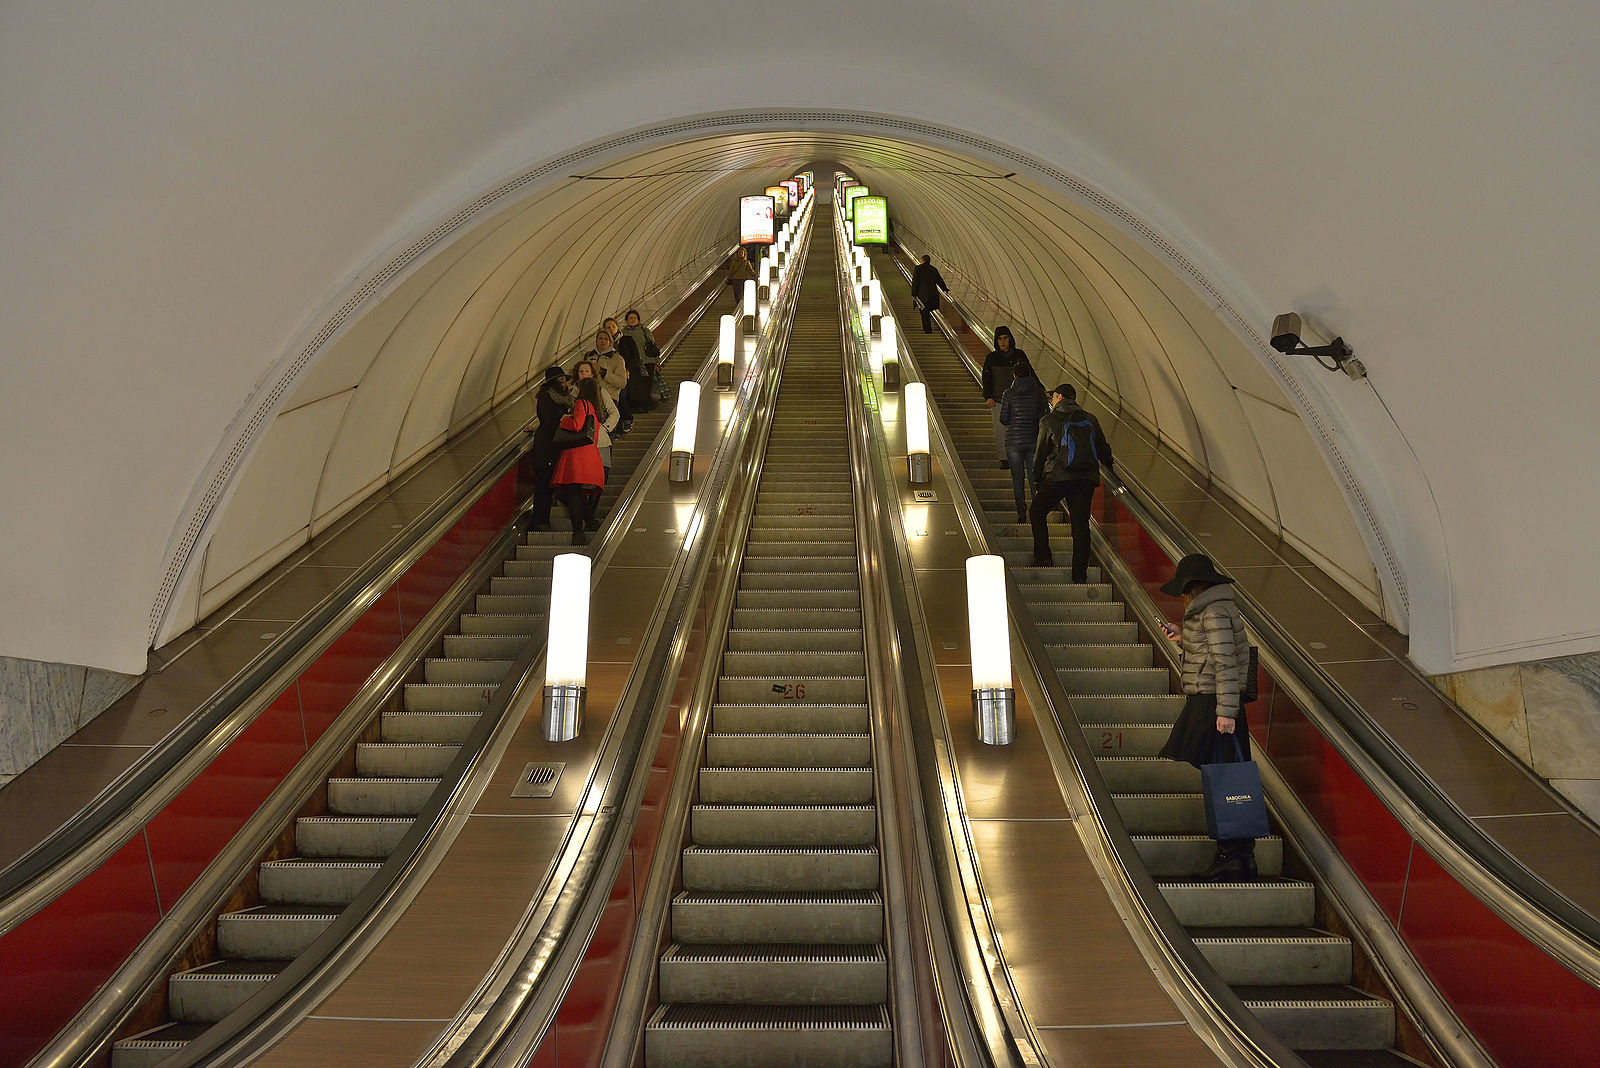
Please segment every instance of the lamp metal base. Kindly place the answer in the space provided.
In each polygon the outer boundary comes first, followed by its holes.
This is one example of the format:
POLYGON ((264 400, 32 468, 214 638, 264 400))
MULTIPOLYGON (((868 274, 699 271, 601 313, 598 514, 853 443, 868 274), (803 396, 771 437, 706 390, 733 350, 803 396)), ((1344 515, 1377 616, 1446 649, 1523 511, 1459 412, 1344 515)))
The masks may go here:
MULTIPOLYGON (((931 455, 927 453, 912 453, 908 457, 909 482, 914 485, 924 485, 931 484, 931 455)), ((884 365, 886 373, 888 365, 884 365)))
POLYGON ((986 688, 972 690, 974 714, 974 724, 976 735, 980 742, 991 745, 1008 745, 1013 740, 1015 721, 1015 696, 1013 688, 986 688))
POLYGON ((669 465, 669 482, 678 483, 686 483, 691 481, 693 466, 693 454, 685 452, 673 451, 670 456, 669 465))
POLYGON ((545 741, 556 742, 573 740, 581 731, 586 701, 586 687, 582 686, 545 684, 542 693, 542 735, 545 741))

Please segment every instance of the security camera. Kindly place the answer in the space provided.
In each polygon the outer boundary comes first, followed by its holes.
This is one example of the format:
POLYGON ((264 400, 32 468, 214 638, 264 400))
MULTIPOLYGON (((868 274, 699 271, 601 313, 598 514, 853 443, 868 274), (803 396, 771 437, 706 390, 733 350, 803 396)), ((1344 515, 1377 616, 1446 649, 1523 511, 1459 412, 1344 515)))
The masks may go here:
POLYGON ((1340 337, 1336 337, 1326 345, 1316 346, 1305 346, 1300 338, 1303 327, 1301 316, 1293 311, 1275 316, 1269 344, 1276 350, 1287 355, 1301 355, 1316 358, 1321 365, 1330 370, 1341 370, 1354 380, 1365 377, 1365 367, 1357 360, 1352 359, 1353 351, 1340 337), (1333 364, 1322 363, 1322 356, 1333 360, 1333 364))
POLYGON ((1278 315, 1273 322, 1270 344, 1276 350, 1285 354, 1293 354, 1301 345, 1302 318, 1296 313, 1290 312, 1278 315))

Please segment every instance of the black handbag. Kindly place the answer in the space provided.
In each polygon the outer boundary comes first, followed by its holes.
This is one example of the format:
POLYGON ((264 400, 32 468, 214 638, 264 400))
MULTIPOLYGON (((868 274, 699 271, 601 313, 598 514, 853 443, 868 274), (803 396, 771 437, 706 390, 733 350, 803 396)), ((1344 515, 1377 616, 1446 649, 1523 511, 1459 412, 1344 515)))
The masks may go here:
POLYGON ((571 430, 558 425, 553 436, 552 442, 555 448, 562 451, 574 447, 594 444, 596 440, 596 434, 593 415, 591 416, 579 430, 571 430))

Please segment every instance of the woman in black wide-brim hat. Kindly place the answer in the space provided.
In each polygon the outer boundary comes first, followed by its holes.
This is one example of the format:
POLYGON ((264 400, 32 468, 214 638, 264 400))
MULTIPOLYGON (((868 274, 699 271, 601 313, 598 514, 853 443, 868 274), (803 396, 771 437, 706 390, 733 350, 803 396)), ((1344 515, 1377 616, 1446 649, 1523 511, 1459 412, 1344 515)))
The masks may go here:
MULTIPOLYGON (((1193 553, 1179 561, 1173 578, 1160 588, 1165 595, 1182 597, 1184 607, 1181 633, 1167 632, 1181 647, 1181 688, 1187 699, 1159 755, 1195 765, 1224 762, 1233 757, 1234 748, 1227 735, 1236 735, 1243 759, 1251 759, 1248 723, 1240 697, 1248 668, 1248 640, 1234 597, 1232 579, 1219 572, 1208 556, 1193 553)), ((1257 874, 1254 839, 1220 840, 1212 864, 1197 877, 1207 880, 1255 879, 1257 874)))

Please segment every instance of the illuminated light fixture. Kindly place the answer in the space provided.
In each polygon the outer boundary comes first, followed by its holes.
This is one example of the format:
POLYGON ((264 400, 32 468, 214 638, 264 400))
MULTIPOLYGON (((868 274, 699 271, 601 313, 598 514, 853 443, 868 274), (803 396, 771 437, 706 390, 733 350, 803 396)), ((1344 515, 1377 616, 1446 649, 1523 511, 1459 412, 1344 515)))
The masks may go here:
POLYGON ((880 321, 880 338, 873 343, 875 350, 882 352, 878 359, 882 376, 883 387, 886 392, 898 391, 900 387, 900 366, 898 358, 898 339, 897 320, 892 316, 884 316, 880 321))
POLYGON ((929 424, 926 385, 920 381, 906 384, 904 391, 904 428, 908 459, 909 482, 914 485, 931 485, 931 454, 929 444, 929 424))
POLYGON ((744 317, 743 328, 747 339, 757 333, 758 291, 755 279, 751 278, 744 280, 742 294, 743 298, 741 312, 744 317))
POLYGON ((846 239, 847 243, 853 243, 854 229, 853 223, 846 221, 844 224, 846 239))
POLYGON ((545 677, 542 700, 542 733, 546 742, 572 741, 581 731, 586 701, 586 680, 591 582, 591 559, 584 554, 566 553, 555 556, 552 565, 551 591, 545 677))
POLYGON ((699 413, 701 388, 698 382, 687 380, 679 385, 674 421, 672 448, 669 466, 669 481, 679 483, 691 482, 699 413))
POLYGON ((876 319, 882 315, 881 282, 875 278, 868 281, 864 289, 864 310, 870 319, 876 319))
POLYGON ((719 328, 718 360, 716 375, 716 389, 721 390, 730 390, 733 386, 735 364, 738 357, 739 340, 738 322, 733 314, 725 314, 720 317, 719 328))
POLYGON ((975 732, 981 742, 991 745, 1008 745, 1014 737, 1015 695, 1012 685, 1004 559, 996 554, 968 557, 966 568, 975 732))

